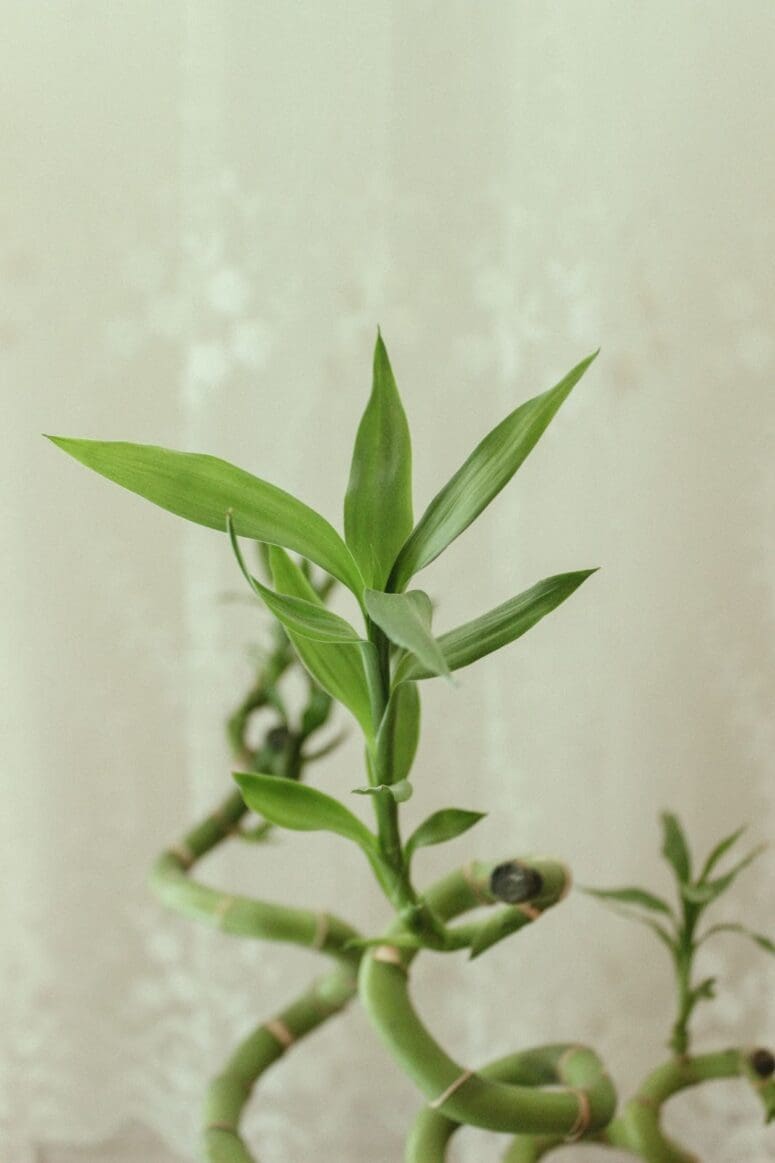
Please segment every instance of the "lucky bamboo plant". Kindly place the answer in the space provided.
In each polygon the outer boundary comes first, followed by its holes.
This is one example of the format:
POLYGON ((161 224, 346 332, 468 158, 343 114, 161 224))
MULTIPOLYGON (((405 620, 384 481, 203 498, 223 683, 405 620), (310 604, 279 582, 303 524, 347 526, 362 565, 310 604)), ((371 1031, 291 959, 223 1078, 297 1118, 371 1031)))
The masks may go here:
MULTIPOLYGON (((695 883, 685 869, 683 926, 662 935, 676 952, 682 1007, 674 1036, 670 1074, 644 1090, 650 1128, 638 1137, 628 1108, 616 1119, 616 1092, 596 1052, 575 1042, 526 1050, 475 1070, 458 1064, 427 1030, 409 998, 409 968, 420 950, 443 954, 466 948, 475 958, 561 901, 570 888, 570 873, 561 861, 532 859, 473 860, 429 887, 417 885, 412 862, 416 849, 458 837, 479 822, 482 812, 442 806, 406 838, 401 826, 401 805, 412 793, 410 778, 420 732, 420 684, 468 666, 520 637, 565 600, 595 571, 587 569, 554 576, 457 628, 436 634, 431 600, 411 581, 475 520, 514 475, 596 355, 583 360, 553 388, 519 406, 487 435, 414 523, 409 428, 382 338, 377 335, 372 391, 357 432, 344 508, 344 538, 318 513, 285 491, 218 458, 143 445, 52 437, 52 441, 86 466, 181 517, 226 533, 241 572, 278 624, 274 645, 263 661, 254 686, 229 722, 238 790, 156 863, 151 882, 165 903, 234 935, 302 944, 331 956, 335 967, 281 1013, 258 1027, 241 1045, 208 1091, 204 1145, 210 1163, 248 1163, 253 1158, 239 1131, 240 1116, 257 1077, 301 1038, 358 996, 380 1037, 428 1102, 407 1137, 405 1163, 432 1163, 445 1157, 448 1142, 459 1125, 473 1125, 515 1136, 504 1158, 514 1161, 539 1158, 570 1140, 615 1141, 654 1163, 689 1159, 659 1133, 659 1105, 670 1092, 704 1078, 744 1073, 761 1088, 769 1116, 773 1114, 772 1058, 764 1051, 730 1051, 722 1066, 688 1058, 687 1022, 700 995, 690 981, 696 926, 715 860, 695 883), (294 831, 326 830, 358 845, 395 915, 386 932, 362 935, 336 916, 222 893, 191 878, 193 865, 229 836, 260 841, 272 826, 294 831), (361 786, 352 789, 372 801, 374 828, 337 799, 301 781, 305 766, 318 755, 308 740, 326 726, 333 703, 342 705, 363 736, 365 773, 361 786), (294 713, 283 696, 283 675, 298 662, 309 675, 307 703, 294 713), (333 612, 325 602, 335 580, 353 594, 353 622, 333 612), (260 746, 249 746, 247 724, 259 709, 275 717, 260 746), (238 539, 258 541, 266 568, 263 580, 253 574, 238 539), (249 810, 258 820, 246 826, 249 810)), ((644 890, 618 890, 618 903, 664 912, 644 890)))

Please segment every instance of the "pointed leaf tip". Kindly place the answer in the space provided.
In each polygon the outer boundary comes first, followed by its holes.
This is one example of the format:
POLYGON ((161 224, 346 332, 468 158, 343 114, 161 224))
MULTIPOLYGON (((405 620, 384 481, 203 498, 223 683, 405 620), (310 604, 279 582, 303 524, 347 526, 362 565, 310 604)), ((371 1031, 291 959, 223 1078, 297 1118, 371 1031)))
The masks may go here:
MULTIPOLYGON (((453 630, 439 636, 438 641, 450 670, 458 670, 518 639, 563 602, 596 570, 583 570, 547 578, 498 607, 453 630)), ((433 672, 409 655, 399 663, 395 678, 395 684, 406 680, 428 678, 433 672)))
POLYGON ((663 833, 662 854, 671 866, 680 885, 684 886, 688 884, 691 878, 691 858, 688 843, 679 818, 673 813, 664 810, 661 814, 661 820, 663 833))
POLYGON ((345 539, 368 585, 382 590, 398 551, 411 531, 413 523, 412 496, 412 461, 410 432, 385 344, 378 328, 373 357, 372 390, 357 431, 344 507, 345 539))
POLYGON ((336 531, 323 516, 284 490, 222 459, 206 454, 181 452, 157 446, 120 442, 51 437, 52 441, 82 464, 117 484, 166 510, 197 524, 224 532, 226 511, 231 508, 239 515, 240 535, 254 540, 282 546, 300 553, 340 580, 358 596, 363 588, 363 579, 352 554, 336 531))
POLYGON ((318 600, 311 601, 303 597, 278 593, 264 585, 253 576, 247 566, 240 548, 233 520, 233 510, 228 510, 225 517, 227 532, 233 553, 244 578, 253 591, 288 632, 317 643, 338 644, 353 644, 361 641, 355 629, 344 619, 330 611, 318 600))
POLYGON ((391 570, 390 589, 403 590, 411 578, 439 555, 472 523, 509 482, 535 446, 565 400, 598 354, 593 353, 575 367, 554 387, 519 406, 485 436, 464 463, 434 498, 402 547, 391 570))
POLYGON ((331 831, 353 841, 368 853, 374 851, 375 837, 358 818, 336 799, 308 785, 279 776, 256 773, 232 772, 233 777, 249 807, 275 825, 296 831, 331 831))

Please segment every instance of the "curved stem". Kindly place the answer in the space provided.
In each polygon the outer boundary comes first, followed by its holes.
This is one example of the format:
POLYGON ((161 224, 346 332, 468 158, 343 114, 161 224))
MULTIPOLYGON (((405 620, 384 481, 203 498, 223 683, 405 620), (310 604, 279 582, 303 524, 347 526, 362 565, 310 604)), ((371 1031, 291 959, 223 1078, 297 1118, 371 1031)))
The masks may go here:
MULTIPOLYGON (((218 891, 190 878, 192 866, 230 836, 240 833, 240 823, 248 810, 239 791, 233 791, 212 814, 186 834, 181 842, 163 853, 154 864, 150 878, 151 888, 162 902, 174 911, 237 935, 296 943, 327 953, 339 962, 338 967, 314 984, 272 1020, 262 1023, 242 1042, 208 1089, 205 1107, 204 1146, 209 1163, 253 1163, 253 1158, 239 1132, 240 1118, 259 1076, 283 1055, 290 1046, 346 1006, 357 991, 358 952, 347 944, 359 935, 352 927, 330 914, 290 908, 218 891)), ((293 660, 286 637, 281 634, 262 674, 228 722, 228 735, 236 760, 252 769, 258 764, 279 775, 298 780, 309 757, 303 754, 303 744, 326 717, 317 715, 298 732, 291 731, 275 684, 293 660), (252 713, 272 703, 282 722, 256 752, 249 747, 246 737, 252 713)), ((271 826, 262 821, 247 837, 262 840, 271 826)))
MULTIPOLYGON (((408 970, 417 950, 399 948, 403 926, 398 922, 387 931, 384 944, 363 954, 358 988, 364 1007, 385 1044, 431 1103, 432 1107, 456 1122, 484 1127, 492 1130, 523 1133, 554 1132, 566 1135, 604 1127, 613 1115, 616 1099, 611 1081, 603 1074, 589 1090, 566 1089, 549 1092, 489 1079, 483 1074, 465 1070, 448 1055, 424 1026, 410 1002, 408 987, 408 970), (390 945, 391 936, 396 938, 397 945, 390 945)), ((431 889, 426 899, 433 912, 444 921, 494 900, 490 878, 495 866, 477 866, 473 874, 453 873, 431 889)), ((512 906, 525 925, 563 897, 567 882, 567 869, 554 862, 533 862, 540 888, 532 900, 512 906)))
MULTIPOLYGON (((585 1047, 573 1043, 546 1046, 515 1053, 488 1065, 478 1072, 480 1077, 518 1087, 532 1088, 559 1084, 584 1092, 594 1091, 605 1078, 603 1066, 596 1054, 585 1047)), ((406 1147, 405 1163, 444 1163, 448 1143, 461 1124, 427 1106, 418 1116, 410 1132, 406 1147)), ((505 1163, 533 1163, 552 1146, 568 1141, 560 1136, 520 1136, 503 1157, 505 1163)))
POLYGON ((258 1078, 301 1038, 314 1030, 329 1018, 343 1009, 357 992, 357 978, 352 970, 340 968, 323 977, 289 1006, 270 1020, 257 1027, 240 1045, 226 1064, 222 1072, 210 1085, 206 1099, 204 1143, 209 1163, 254 1163, 254 1158, 239 1133, 240 1118, 258 1078))
MULTIPOLYGON (((739 1077, 746 1078, 757 1092, 764 1105, 767 1121, 775 1117, 775 1083, 769 1070, 773 1058, 766 1052, 747 1049, 731 1049, 689 1058, 674 1058, 656 1069, 644 1081, 636 1094, 606 1128, 592 1137, 596 1143, 626 1151, 651 1163, 698 1163, 697 1156, 670 1139, 661 1128, 662 1107, 671 1098, 685 1089, 711 1081, 739 1077), (763 1062, 765 1074, 756 1066, 763 1062)), ((534 1163, 564 1146, 562 1139, 517 1138, 503 1157, 503 1163, 534 1163)))
POLYGON ((675 1057, 650 1074, 608 1129, 612 1145, 623 1146, 652 1163, 696 1163, 696 1156, 670 1141, 661 1129, 662 1107, 674 1095, 688 1088, 713 1080, 744 1077, 753 1085, 763 1102, 768 1120, 775 1116, 775 1086, 770 1075, 763 1077, 756 1072, 754 1055, 751 1050, 732 1049, 691 1057, 675 1057))
POLYGON ((345 1007, 357 991, 357 966, 361 955, 347 944, 359 936, 356 930, 332 914, 302 909, 294 909, 218 891, 191 879, 188 874, 195 863, 232 833, 247 810, 239 792, 234 792, 204 821, 189 832, 180 844, 160 855, 152 871, 150 885, 162 903, 181 914, 216 926, 226 933, 298 944, 325 952, 340 962, 338 967, 315 984, 274 1019, 259 1026, 243 1041, 209 1089, 205 1109, 205 1147, 209 1163, 253 1163, 253 1158, 239 1133, 239 1120, 258 1077, 295 1042, 345 1007))

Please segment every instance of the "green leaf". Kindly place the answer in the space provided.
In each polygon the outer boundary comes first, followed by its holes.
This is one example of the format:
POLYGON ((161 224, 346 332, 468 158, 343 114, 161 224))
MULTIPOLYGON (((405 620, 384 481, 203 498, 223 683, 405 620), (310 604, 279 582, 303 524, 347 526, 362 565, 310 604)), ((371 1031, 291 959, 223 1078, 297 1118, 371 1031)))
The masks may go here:
POLYGON ((392 784, 380 784, 372 786, 366 786, 352 789, 354 794, 365 795, 386 795, 391 797, 398 803, 406 802, 413 795, 413 788, 411 784, 408 780, 404 779, 392 784))
POLYGON ((711 851, 703 867, 699 880, 700 883, 704 882, 713 869, 722 858, 734 845, 747 829, 745 824, 720 841, 711 851))
POLYGON ((717 879, 703 883, 686 885, 682 889, 682 894, 686 900, 694 904, 705 906, 716 899, 731 886, 737 876, 766 850, 766 845, 760 845, 751 851, 725 874, 717 879))
POLYGON ((279 488, 225 461, 209 455, 178 452, 150 445, 48 437, 59 447, 83 464, 118 484, 177 515, 204 526, 223 531, 226 527, 226 512, 233 510, 241 536, 295 550, 338 578, 359 597, 363 586, 363 580, 353 556, 339 535, 326 519, 302 502, 279 488))
POLYGON ((296 831, 329 831, 351 839, 371 855, 376 849, 375 837, 363 823, 337 800, 308 785, 276 776, 253 773, 232 773, 248 807, 275 825, 296 831))
POLYGON ((595 895, 611 911, 627 920, 634 921, 649 927, 670 952, 673 958, 677 958, 678 948, 674 938, 664 926, 646 914, 629 907, 622 907, 621 903, 613 899, 605 897, 602 891, 582 887, 582 891, 589 895, 595 895))
POLYGON ((709 977, 701 982, 693 989, 690 992, 689 998, 692 1008, 701 1000, 711 1000, 716 996, 715 991, 716 981, 716 977, 709 977))
POLYGON ((330 695, 316 685, 310 684, 311 688, 307 704, 302 714, 301 727, 301 734, 305 739, 324 726, 330 716, 333 705, 333 701, 330 695))
POLYGON ((430 563, 467 528, 509 481, 533 448, 572 389, 596 357, 596 353, 580 363, 552 389, 522 404, 485 437, 457 472, 431 502, 400 552, 392 569, 389 588, 401 591, 411 577, 430 563))
POLYGON ((663 832, 662 854, 673 868, 680 885, 687 885, 691 877, 691 859, 687 842, 681 825, 678 819, 673 813, 663 812, 661 816, 663 832))
POLYGON ((376 589, 383 589, 396 556, 413 528, 412 497, 412 455, 409 429, 383 340, 378 332, 374 355, 372 392, 357 433, 344 509, 344 521, 346 541, 360 567, 366 584, 376 589))
POLYGON ((302 598, 276 593, 253 577, 249 571, 240 550, 230 513, 227 517, 227 530, 235 557, 244 576, 255 593, 287 630, 317 642, 338 643, 356 643, 361 641, 358 634, 348 622, 326 608, 323 604, 302 598))
MULTIPOLYGON (((439 637, 437 641, 443 652, 450 670, 454 671, 469 665, 488 654, 518 639, 570 596, 596 570, 584 570, 543 579, 531 588, 485 614, 439 637)), ((432 672, 407 655, 398 665, 395 678, 395 684, 408 680, 428 678, 432 672)))
POLYGON ((406 681, 392 691, 377 733, 376 750, 376 770, 379 778, 391 783, 405 780, 410 773, 418 745, 420 725, 420 700, 416 685, 406 681))
POLYGON ((611 901, 621 904, 638 906, 653 911, 662 913, 669 916, 673 916, 673 911, 667 902, 653 894, 643 889, 635 887, 626 887, 615 889, 597 889, 585 887, 581 890, 587 894, 605 901, 611 901))
POLYGON ((362 596, 368 614, 393 643, 411 652, 427 672, 433 675, 450 674, 443 651, 431 632, 432 604, 427 594, 418 590, 403 594, 385 593, 367 588, 362 596))
POLYGON ((765 935, 752 930, 742 924, 729 922, 713 925, 699 938, 698 944, 702 943, 708 938, 716 934, 727 932, 735 932, 752 940, 761 948, 771 954, 775 954, 775 942, 765 935))
MULTIPOLYGON (((374 730, 371 701, 364 663, 366 653, 374 650, 370 643, 316 642, 289 629, 288 633, 301 662, 320 686, 351 711, 368 738, 373 738, 374 730)), ((274 584, 278 593, 302 599, 323 609, 323 603, 311 584, 283 549, 272 546, 269 557, 274 584)))
POLYGON ((451 840, 466 832, 483 818, 486 813, 453 808, 436 811, 419 825, 409 838, 405 847, 407 860, 410 860, 417 848, 431 846, 451 840))

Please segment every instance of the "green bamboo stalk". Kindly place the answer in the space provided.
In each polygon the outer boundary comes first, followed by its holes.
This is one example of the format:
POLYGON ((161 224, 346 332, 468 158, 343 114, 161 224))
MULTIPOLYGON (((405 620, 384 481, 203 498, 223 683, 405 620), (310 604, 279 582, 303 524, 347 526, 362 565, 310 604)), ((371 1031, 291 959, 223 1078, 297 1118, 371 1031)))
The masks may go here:
POLYGON ((767 1122, 775 1117, 775 1082, 772 1078, 775 1062, 767 1050, 729 1049, 692 1057, 676 1057, 661 1066, 649 1075, 618 1117, 611 1124, 602 1138, 613 1145, 626 1148, 652 1163, 695 1163, 696 1157, 668 1139, 661 1128, 662 1106, 673 1096, 683 1090, 713 1080, 743 1077, 754 1087, 764 1106, 767 1122))
MULTIPOLYGON (((241 1117, 258 1078, 294 1044, 343 1008, 357 994, 358 951, 349 944, 359 934, 332 914, 283 907, 241 896, 220 892, 192 879, 190 873, 195 864, 222 842, 235 835, 261 840, 272 825, 263 822, 246 835, 239 827, 248 809, 237 790, 224 799, 215 811, 157 859, 149 879, 153 890, 162 903, 177 912, 235 935, 297 943, 327 953, 340 963, 274 1018, 261 1024, 246 1037, 208 1088, 205 1106, 204 1146, 208 1163, 254 1163, 254 1158, 238 1131, 241 1117)), ((275 685, 294 660, 287 637, 279 630, 274 649, 253 686, 228 721, 227 732, 235 758, 241 765, 275 772, 280 777, 299 779, 309 757, 302 752, 305 739, 319 726, 319 716, 313 715, 310 730, 291 732, 275 685), (273 706, 282 724, 268 733, 266 745, 254 750, 247 745, 247 733, 251 715, 268 704, 273 706), (280 747, 277 743, 278 732, 284 732, 280 747)), ((310 703, 322 693, 312 688, 310 703)))
POLYGON ((211 1084, 206 1098, 204 1144, 209 1163, 254 1163, 254 1159, 239 1132, 239 1123, 244 1109, 260 1076, 300 1039, 316 1029, 329 1018, 342 1010, 357 993, 357 978, 353 969, 345 966, 326 975, 270 1021, 261 1024, 241 1043, 220 1074, 211 1084))
MULTIPOLYGON (((609 1076, 602 1074, 589 1089, 568 1089, 543 1092, 529 1086, 511 1085, 462 1068, 442 1048, 423 1025, 411 1002, 408 989, 408 969, 418 950, 399 947, 405 928, 397 921, 387 931, 382 945, 363 954, 358 988, 363 1006, 384 1043, 435 1109, 455 1122, 515 1133, 550 1132, 571 1135, 604 1127, 612 1117, 617 1101, 609 1076)), ((493 872, 501 877, 507 865, 476 865, 447 877, 431 889, 425 898, 432 912, 444 921, 497 899, 493 890, 493 872)), ((528 900, 514 902, 512 908, 528 923, 563 898, 570 880, 566 867, 551 861, 533 861, 528 867, 535 871, 539 888, 528 900)), ((526 866, 513 862, 515 870, 526 866)), ((511 896, 507 883, 504 892, 511 896)))
POLYGON ((158 857, 151 876, 151 887, 163 904, 175 911, 235 935, 294 943, 330 954, 340 965, 310 988, 271 1021, 263 1023, 243 1041, 209 1089, 205 1103, 204 1140, 206 1156, 210 1163, 253 1163, 253 1157, 239 1134, 239 1121, 258 1078, 294 1043, 342 1009, 356 994, 359 953, 350 943, 359 936, 356 930, 329 913, 280 906, 215 890, 190 878, 189 873, 194 864, 231 834, 248 809, 237 791, 228 796, 215 812, 186 835, 181 843, 158 857))
POLYGON ((157 860, 150 876, 150 885, 159 900, 167 907, 180 914, 205 923, 233 935, 290 943, 317 949, 349 964, 357 963, 357 953, 345 950, 345 945, 359 936, 356 930, 332 914, 274 904, 212 888, 189 878, 188 872, 198 860, 233 831, 234 824, 247 812, 239 793, 232 793, 210 817, 186 835, 180 844, 166 851, 157 860))
MULTIPOLYGON (((674 1058, 659 1067, 646 1078, 636 1093, 607 1127, 590 1137, 597 1143, 623 1150, 650 1163, 698 1163, 697 1156, 670 1139, 661 1128, 662 1108, 669 1099, 683 1090, 715 1080, 743 1077, 752 1085, 764 1105, 766 1122, 775 1118, 775 1057, 765 1049, 738 1048, 708 1053, 697 1057, 674 1058)), ((559 1137, 519 1136, 510 1146, 503 1157, 503 1163, 535 1163, 563 1147, 566 1143, 559 1137)))
MULTIPOLYGON (((576 1044, 557 1044, 518 1052, 492 1063, 478 1071, 479 1076, 490 1081, 504 1083, 514 1087, 533 1088, 559 1084, 587 1094, 607 1085, 603 1065, 594 1051, 576 1044)), ((461 1124, 437 1110, 425 1107, 417 1117, 406 1142, 405 1163, 445 1163, 447 1145, 461 1124)), ((568 1141, 561 1136, 520 1136, 516 1143, 520 1150, 520 1154, 507 1153, 503 1158, 511 1163, 533 1163, 551 1146, 568 1141)))

